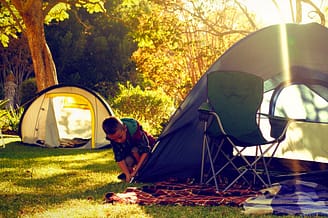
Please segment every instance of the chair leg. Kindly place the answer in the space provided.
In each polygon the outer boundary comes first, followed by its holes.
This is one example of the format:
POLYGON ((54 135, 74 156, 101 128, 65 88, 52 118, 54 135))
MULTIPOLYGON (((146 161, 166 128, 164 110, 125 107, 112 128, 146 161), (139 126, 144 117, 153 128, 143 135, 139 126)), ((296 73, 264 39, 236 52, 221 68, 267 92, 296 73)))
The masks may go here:
MULTIPOLYGON (((236 157, 235 155, 234 157, 230 158, 225 152, 221 151, 221 152, 225 157, 228 162, 225 163, 215 174, 215 179, 216 177, 216 176, 220 174, 230 163, 236 171, 240 174, 241 172, 238 168, 233 161, 236 157)), ((209 184, 210 180, 211 182, 214 176, 213 176, 207 180, 206 183, 207 184, 209 184)), ((243 178, 245 181, 245 182, 249 184, 248 180, 243 176, 243 178)))
POLYGON ((202 152, 201 167, 201 171, 200 180, 200 184, 203 184, 204 171, 205 163, 205 150, 207 141, 206 136, 207 135, 204 135, 203 140, 202 148, 202 152))
POLYGON ((271 180, 270 174, 268 168, 269 163, 271 162, 272 158, 276 151, 278 146, 279 146, 280 143, 278 141, 271 144, 268 148, 267 147, 263 153, 261 147, 260 148, 261 156, 257 159, 256 163, 260 158, 262 158, 265 172, 266 176, 267 176, 268 184, 267 186, 271 186, 272 185, 271 180), (265 160, 264 154, 265 154, 273 147, 275 146, 275 149, 273 153, 267 163, 266 161, 265 160))
POLYGON ((209 159, 212 172, 213 178, 214 178, 215 186, 217 190, 218 192, 219 190, 216 176, 215 171, 213 160, 211 154, 211 153, 207 139, 206 137, 206 147, 209 159))
MULTIPOLYGON (((212 157, 213 163, 213 164, 215 163, 218 156, 221 151, 221 147, 223 143, 222 139, 221 141, 218 146, 217 145, 217 150, 213 158, 212 157)), ((205 182, 206 184, 210 184, 209 183, 212 179, 218 175, 218 172, 215 173, 217 174, 212 174, 212 177, 205 182)), ((210 169, 208 173, 209 174, 211 170, 211 169, 210 169)), ((213 147, 216 147, 216 146, 212 146, 212 148, 213 150, 213 147)), ((213 143, 212 141, 211 143, 213 143)), ((212 151, 211 152, 212 154, 212 151)))
MULTIPOLYGON (((261 147, 259 147, 260 151, 260 155, 258 156, 257 154, 255 160, 251 163, 248 161, 246 157, 242 155, 242 151, 246 148, 244 148, 241 150, 238 149, 228 137, 228 141, 230 141, 234 148, 237 153, 235 156, 240 156, 245 163, 247 168, 241 172, 238 170, 236 171, 240 173, 239 174, 224 190, 225 191, 227 190, 234 184, 242 177, 243 177, 243 179, 245 174, 248 170, 252 172, 254 176, 260 180, 264 186, 269 187, 267 186, 271 186, 271 182, 270 175, 268 170, 266 160, 265 162, 264 154, 268 152, 276 143, 272 143, 268 148, 266 148, 264 152, 262 151, 261 147), (267 182, 265 182, 263 178, 257 173, 256 169, 256 165, 261 158, 263 161, 264 168, 267 179, 267 182)), ((232 158, 231 161, 233 160, 232 158)))
MULTIPOLYGON (((268 166, 264 156, 262 157, 263 163, 263 164, 266 176, 267 176, 267 180, 270 187, 271 185, 271 180, 268 169, 267 165, 268 166)), ((259 145, 259 149, 261 153, 261 155, 263 154, 262 149, 259 145)))
POLYGON ((243 156, 240 157, 246 162, 248 169, 247 168, 240 173, 224 190, 222 191, 226 191, 233 185, 242 177, 244 177, 245 173, 250 170, 251 171, 252 171, 255 176, 267 187, 268 186, 261 176, 259 175, 258 175, 253 166, 257 163, 259 159, 262 159, 260 158, 256 158, 258 159, 253 162, 254 163, 249 163, 249 161, 243 156))
POLYGON ((207 140, 206 132, 207 130, 207 123, 209 122, 205 121, 204 124, 203 141, 202 148, 202 152, 201 167, 200 184, 203 184, 204 175, 205 161, 206 144, 208 143, 207 140))
POLYGON ((217 180, 215 176, 215 170, 213 160, 211 154, 211 152, 209 146, 208 140, 206 135, 205 133, 203 138, 202 153, 201 167, 200 184, 203 184, 204 175, 205 161, 205 156, 206 150, 210 163, 210 165, 215 184, 217 190, 219 190, 217 180))

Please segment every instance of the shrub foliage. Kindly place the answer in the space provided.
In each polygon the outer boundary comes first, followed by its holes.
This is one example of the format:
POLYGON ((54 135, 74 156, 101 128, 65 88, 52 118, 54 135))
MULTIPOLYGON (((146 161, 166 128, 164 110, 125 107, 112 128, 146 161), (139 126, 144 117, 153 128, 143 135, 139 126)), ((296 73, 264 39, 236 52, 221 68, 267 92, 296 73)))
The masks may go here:
POLYGON ((131 117, 137 119, 142 125, 144 129, 154 135, 159 135, 161 131, 163 126, 167 121, 175 109, 173 100, 165 94, 163 90, 159 89, 155 90, 143 90, 138 86, 132 86, 129 82, 125 85, 119 84, 119 94, 113 98, 114 99, 109 100, 116 116, 123 117, 131 117))

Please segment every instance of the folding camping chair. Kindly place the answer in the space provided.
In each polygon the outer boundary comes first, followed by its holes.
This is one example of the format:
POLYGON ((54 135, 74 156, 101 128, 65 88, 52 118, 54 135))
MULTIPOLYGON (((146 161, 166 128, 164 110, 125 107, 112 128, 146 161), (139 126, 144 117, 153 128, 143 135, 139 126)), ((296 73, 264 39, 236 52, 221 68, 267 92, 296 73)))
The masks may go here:
MULTIPOLYGON (((202 184, 205 176, 207 184, 214 180, 215 185, 218 191, 218 178, 220 174, 230 166, 236 174, 224 189, 225 192, 240 179, 242 178, 249 183, 246 173, 251 172, 253 177, 261 182, 266 187, 271 186, 271 181, 264 155, 271 149, 279 144, 284 138, 285 133, 288 121, 287 120, 279 131, 279 135, 271 141, 267 141, 263 136, 257 121, 258 113, 263 97, 263 80, 259 77, 248 73, 240 72, 225 72, 217 71, 208 73, 207 78, 207 101, 202 104, 199 109, 199 117, 205 123, 204 128, 204 134, 202 156, 201 177, 200 181, 202 184), (243 151, 250 146, 257 146, 259 151, 252 160, 243 155, 243 151), (264 177, 260 172, 256 166, 263 159, 264 177), (205 162, 210 164, 210 171, 206 177, 205 172, 205 162), (264 150, 261 146, 267 145, 264 150), (238 162, 237 159, 241 159, 242 163, 238 162)), ((230 169, 229 173, 231 176, 232 172, 230 169)))

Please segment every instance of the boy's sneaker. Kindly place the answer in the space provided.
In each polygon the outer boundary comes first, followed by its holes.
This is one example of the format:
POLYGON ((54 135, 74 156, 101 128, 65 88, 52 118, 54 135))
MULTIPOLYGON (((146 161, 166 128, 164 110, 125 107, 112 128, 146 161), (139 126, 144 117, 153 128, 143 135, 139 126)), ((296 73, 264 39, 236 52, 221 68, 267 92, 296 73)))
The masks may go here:
POLYGON ((125 180, 124 181, 126 180, 126 175, 123 173, 120 174, 120 176, 119 174, 117 178, 121 180, 125 180))

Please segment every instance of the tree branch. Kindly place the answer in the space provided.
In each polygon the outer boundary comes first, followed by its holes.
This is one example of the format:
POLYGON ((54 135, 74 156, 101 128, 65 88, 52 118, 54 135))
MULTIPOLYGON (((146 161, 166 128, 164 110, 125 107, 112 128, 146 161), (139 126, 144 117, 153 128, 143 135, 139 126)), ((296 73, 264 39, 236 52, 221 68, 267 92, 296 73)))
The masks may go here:
POLYGON ((7 9, 13 17, 13 18, 18 26, 21 32, 22 31, 23 33, 24 29, 21 23, 18 18, 14 12, 11 8, 9 4, 8 4, 6 0, 0 0, 1 4, 2 2, 3 4, 7 9))
POLYGON ((34 0, 27 0, 23 1, 19 0, 11 0, 13 4, 14 4, 18 11, 26 12, 26 11, 30 10, 30 8, 32 5, 34 0))
POLYGON ((242 5, 241 4, 238 0, 234 0, 234 1, 241 10, 243 13, 247 18, 251 25, 254 29, 258 29, 257 26, 252 18, 249 14, 247 10, 247 7, 242 5))
POLYGON ((311 11, 316 14, 320 17, 321 23, 321 25, 325 25, 325 16, 317 6, 310 0, 300 0, 302 1, 306 4, 307 4, 313 7, 314 9, 314 11, 311 11))

